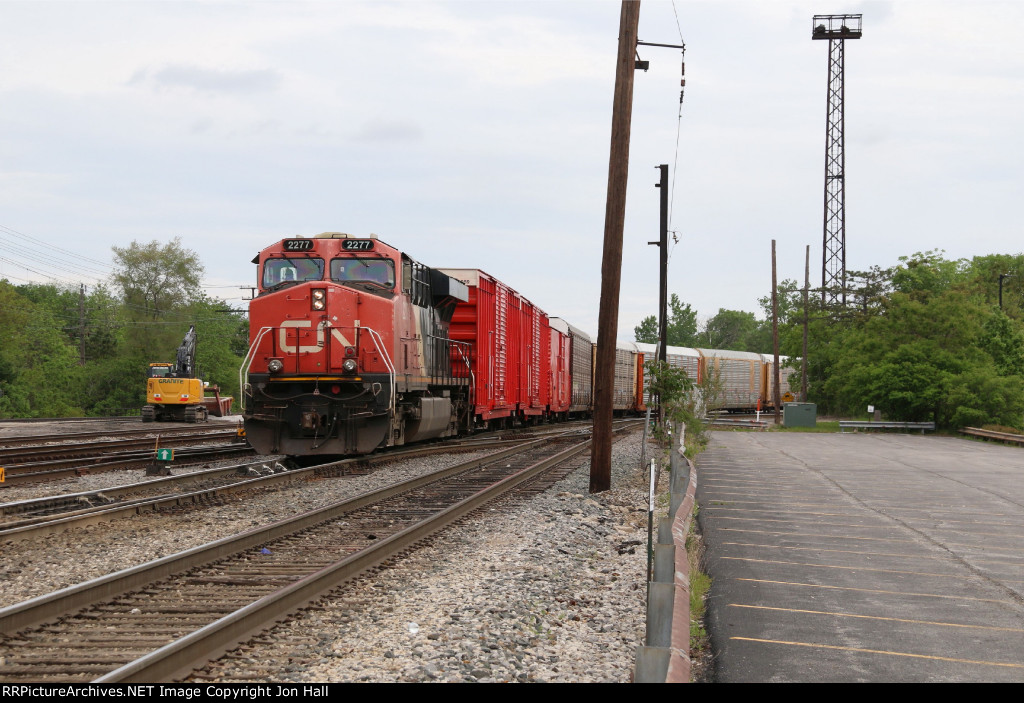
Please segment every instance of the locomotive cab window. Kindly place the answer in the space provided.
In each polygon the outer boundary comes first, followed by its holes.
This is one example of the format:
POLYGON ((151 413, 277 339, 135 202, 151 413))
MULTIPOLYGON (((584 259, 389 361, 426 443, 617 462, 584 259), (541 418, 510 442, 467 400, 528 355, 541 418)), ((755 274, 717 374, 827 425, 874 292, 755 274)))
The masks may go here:
POLYGON ((332 260, 330 269, 331 280, 346 284, 355 284, 371 292, 375 290, 393 291, 395 280, 394 261, 384 258, 354 257, 352 258, 337 258, 332 260))
POLYGON ((320 258, 272 258, 265 261, 263 270, 262 283, 262 288, 270 288, 280 285, 308 281, 319 281, 323 279, 324 261, 320 258))

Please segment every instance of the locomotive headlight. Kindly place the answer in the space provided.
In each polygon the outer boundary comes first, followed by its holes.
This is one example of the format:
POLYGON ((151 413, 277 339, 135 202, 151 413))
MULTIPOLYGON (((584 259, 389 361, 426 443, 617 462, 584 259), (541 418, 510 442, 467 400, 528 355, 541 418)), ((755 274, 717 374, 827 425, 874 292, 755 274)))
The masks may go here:
POLYGON ((279 373, 283 368, 283 362, 278 359, 271 359, 268 363, 268 371, 271 373, 279 373))
POLYGON ((344 361, 342 365, 342 368, 345 373, 355 373, 357 369, 357 360, 349 358, 344 361))
POLYGON ((326 289, 312 289, 311 294, 311 307, 315 310, 324 310, 326 306, 326 289))

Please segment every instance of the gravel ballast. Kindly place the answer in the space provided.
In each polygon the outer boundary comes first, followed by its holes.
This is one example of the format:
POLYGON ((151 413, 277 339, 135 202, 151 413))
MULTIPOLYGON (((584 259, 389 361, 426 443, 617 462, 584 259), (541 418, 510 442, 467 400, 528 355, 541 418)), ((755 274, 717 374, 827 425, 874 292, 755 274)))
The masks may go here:
MULTIPOLYGON (((644 637, 646 564, 647 484, 640 467, 641 439, 636 433, 617 442, 613 447, 612 490, 589 496, 589 463, 546 491, 478 512, 409 555, 335 593, 209 670, 203 680, 312 682, 335 681, 476 681, 629 682, 637 649, 644 637)), ((180 514, 144 515, 46 537, 0 545, 0 578, 5 584, 1 605, 7 605, 311 509, 468 458, 464 456, 396 462, 367 475, 320 480, 180 514)))

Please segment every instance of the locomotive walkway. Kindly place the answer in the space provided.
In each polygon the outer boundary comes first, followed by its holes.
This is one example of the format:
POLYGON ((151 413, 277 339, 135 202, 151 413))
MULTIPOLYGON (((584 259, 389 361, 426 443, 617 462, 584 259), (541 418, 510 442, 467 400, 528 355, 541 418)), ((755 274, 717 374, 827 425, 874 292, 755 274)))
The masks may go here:
POLYGON ((1024 681, 1024 450, 967 440, 913 435, 758 433, 713 432, 708 451, 697 461, 699 517, 707 548, 707 569, 714 580, 708 603, 708 627, 715 656, 715 680, 731 682, 974 681, 1024 681))

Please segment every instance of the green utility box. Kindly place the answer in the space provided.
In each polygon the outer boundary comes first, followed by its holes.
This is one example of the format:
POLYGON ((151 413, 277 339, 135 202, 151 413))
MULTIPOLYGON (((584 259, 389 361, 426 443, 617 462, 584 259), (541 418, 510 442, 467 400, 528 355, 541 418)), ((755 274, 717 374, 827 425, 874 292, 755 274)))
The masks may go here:
POLYGON ((792 402, 783 404, 783 427, 816 427, 816 404, 812 403, 806 403, 792 402))

